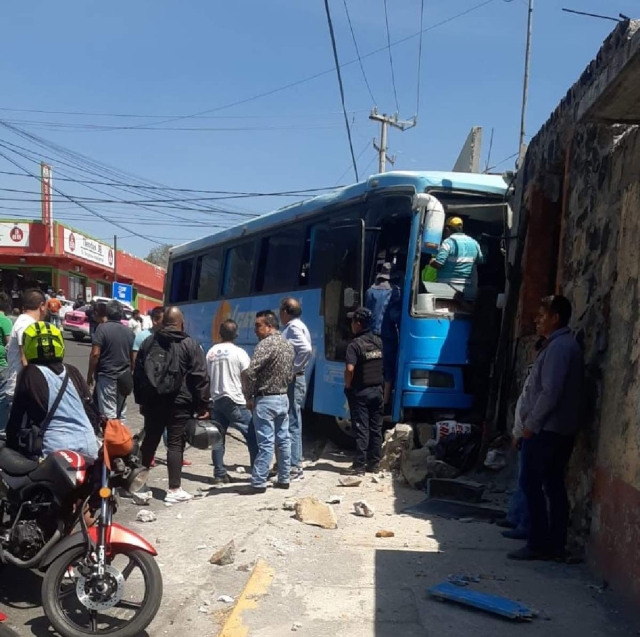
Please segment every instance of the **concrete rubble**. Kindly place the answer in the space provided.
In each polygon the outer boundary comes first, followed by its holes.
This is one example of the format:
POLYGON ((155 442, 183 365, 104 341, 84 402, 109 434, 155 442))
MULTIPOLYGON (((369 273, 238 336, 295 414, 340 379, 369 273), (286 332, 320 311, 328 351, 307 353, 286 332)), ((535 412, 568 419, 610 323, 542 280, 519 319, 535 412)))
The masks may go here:
POLYGON ((370 518, 374 517, 375 513, 375 509, 364 500, 356 501, 353 505, 355 514, 363 517, 370 518))
POLYGON ((403 452, 413 449, 413 426, 406 424, 397 424, 394 428, 386 432, 384 439, 382 450, 382 456, 380 464, 381 469, 386 470, 391 470, 398 469, 403 452))
POLYGON ((143 509, 137 512, 136 518, 135 518, 137 522, 147 523, 156 521, 157 517, 155 513, 147 509, 143 509))
POLYGON ((314 497, 306 497, 301 499, 296 503, 295 510, 295 518, 301 522, 308 525, 317 526, 326 529, 336 529, 338 526, 337 517, 332 507, 320 501, 314 497))
POLYGON ((362 482, 362 478, 357 477, 353 476, 346 476, 340 478, 338 482, 339 486, 348 487, 355 487, 360 486, 362 482))
POLYGON ((148 490, 150 491, 145 491, 131 494, 133 503, 140 506, 144 506, 148 505, 151 501, 153 497, 152 491, 148 490))
POLYGON ((236 547, 233 539, 224 546, 215 552, 210 558, 209 562, 214 565, 223 566, 231 564, 235 561, 236 553, 236 547))

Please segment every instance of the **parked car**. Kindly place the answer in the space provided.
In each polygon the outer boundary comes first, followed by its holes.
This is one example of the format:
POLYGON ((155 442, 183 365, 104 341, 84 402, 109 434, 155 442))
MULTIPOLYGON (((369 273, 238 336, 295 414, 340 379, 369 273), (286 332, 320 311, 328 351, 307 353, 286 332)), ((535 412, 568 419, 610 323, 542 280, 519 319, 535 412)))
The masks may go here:
MULTIPOLYGON (((64 318, 64 330, 68 332, 72 335, 73 339, 79 342, 90 336, 90 325, 86 313, 91 304, 87 304, 75 310, 67 311, 64 318)), ((127 304, 121 303, 124 310, 124 317, 121 322, 128 326, 128 322, 133 312, 133 308, 127 304)), ((112 300, 104 297, 94 297, 95 302, 107 302, 112 300)))

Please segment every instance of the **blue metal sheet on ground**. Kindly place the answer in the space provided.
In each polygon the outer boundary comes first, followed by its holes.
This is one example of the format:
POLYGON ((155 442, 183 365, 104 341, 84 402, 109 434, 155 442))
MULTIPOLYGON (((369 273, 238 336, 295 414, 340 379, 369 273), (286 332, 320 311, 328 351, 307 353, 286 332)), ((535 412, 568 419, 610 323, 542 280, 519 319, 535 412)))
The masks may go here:
POLYGON ((488 594, 457 586, 450 583, 442 583, 429 588, 428 593, 434 597, 455 602, 508 618, 521 621, 529 621, 533 619, 533 612, 529 608, 518 602, 502 597, 488 594))

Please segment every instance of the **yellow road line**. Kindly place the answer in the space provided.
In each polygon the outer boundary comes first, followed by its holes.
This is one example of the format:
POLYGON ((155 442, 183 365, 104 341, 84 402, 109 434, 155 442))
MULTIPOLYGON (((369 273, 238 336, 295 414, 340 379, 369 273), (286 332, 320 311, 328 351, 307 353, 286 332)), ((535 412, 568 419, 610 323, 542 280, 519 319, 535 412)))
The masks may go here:
POLYGON ((247 637, 249 633, 249 629, 244 624, 243 619, 243 615, 245 611, 259 608, 258 599, 267 593, 274 576, 274 571, 264 561, 258 560, 248 581, 235 606, 221 630, 218 637, 247 637))

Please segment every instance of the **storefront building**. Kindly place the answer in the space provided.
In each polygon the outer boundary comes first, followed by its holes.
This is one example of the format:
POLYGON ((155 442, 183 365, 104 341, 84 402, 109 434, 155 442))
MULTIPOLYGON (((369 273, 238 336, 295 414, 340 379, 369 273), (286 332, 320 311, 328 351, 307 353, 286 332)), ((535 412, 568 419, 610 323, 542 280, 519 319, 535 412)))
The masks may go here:
POLYGON ((0 289, 17 300, 21 290, 31 287, 44 289, 63 290, 67 299, 75 299, 81 294, 86 301, 94 296, 112 297, 114 281, 132 286, 132 305, 144 312, 162 303, 165 273, 164 269, 122 251, 115 253, 112 247, 72 228, 56 223, 46 224, 39 221, 27 222, 0 218, 0 289))

